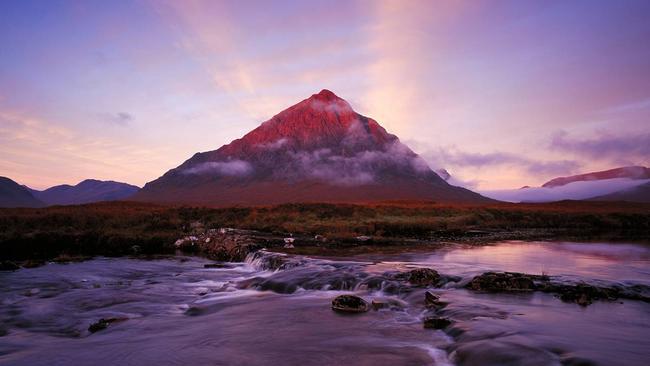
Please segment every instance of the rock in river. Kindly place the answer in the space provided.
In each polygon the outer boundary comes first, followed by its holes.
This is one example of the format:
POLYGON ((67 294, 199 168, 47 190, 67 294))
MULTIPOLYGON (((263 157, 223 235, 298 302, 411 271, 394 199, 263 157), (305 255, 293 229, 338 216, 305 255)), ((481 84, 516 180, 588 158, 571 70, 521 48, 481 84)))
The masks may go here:
POLYGON ((429 309, 439 309, 444 307, 448 304, 446 302, 440 301, 439 296, 429 291, 425 291, 425 307, 429 309))
POLYGON ((110 324, 125 321, 128 319, 124 318, 102 318, 97 321, 97 322, 90 325, 88 329, 91 333, 94 333, 98 331, 106 329, 110 324))
POLYGON ((619 296, 619 292, 617 289, 601 288, 585 284, 578 284, 574 286, 557 286, 555 291, 559 293, 561 301, 570 302, 574 302, 582 306, 586 306, 592 304, 593 300, 616 300, 619 296))
POLYGON ((428 268, 417 268, 406 273, 405 275, 409 283, 414 286, 423 286, 421 287, 429 286, 433 286, 437 284, 440 280, 440 276, 438 272, 432 269, 428 268))
POLYGON ((447 318, 438 317, 432 316, 433 317, 428 317, 424 319, 424 323, 423 324, 424 328, 433 329, 443 329, 450 325, 451 321, 447 318))
POLYGON ((537 276, 520 273, 508 272, 487 272, 473 278, 466 286, 468 288, 477 291, 488 291, 492 292, 511 291, 531 291, 535 290, 535 284, 533 281, 537 276))
POLYGON ((225 263, 221 262, 222 263, 212 263, 204 264, 204 268, 220 268, 218 269, 227 268, 233 268, 233 265, 229 263, 225 263))
POLYGON ((1 261, 0 264, 0 271, 11 271, 20 269, 20 268, 16 263, 9 261, 1 261))
POLYGON ((369 310, 369 304, 365 300, 360 297, 353 295, 340 295, 335 298, 332 302, 332 309, 339 312, 352 313, 360 313, 365 312, 369 310))

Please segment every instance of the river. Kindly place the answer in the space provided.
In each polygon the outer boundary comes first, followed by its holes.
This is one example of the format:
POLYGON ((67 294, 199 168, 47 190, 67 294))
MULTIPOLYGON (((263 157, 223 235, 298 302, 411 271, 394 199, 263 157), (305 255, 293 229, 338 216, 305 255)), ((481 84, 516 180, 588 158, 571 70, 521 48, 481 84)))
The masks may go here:
POLYGON ((635 300, 597 301, 585 307, 563 301, 549 293, 478 293, 462 288, 474 276, 487 271, 510 271, 549 275, 556 282, 629 286, 650 289, 650 246, 639 244, 540 242, 505 242, 475 247, 454 244, 435 251, 341 257, 280 256, 284 264, 280 270, 268 264, 279 255, 262 252, 242 263, 225 264, 223 268, 203 268, 208 259, 182 255, 151 260, 132 258, 101 258, 69 264, 50 263, 41 267, 0 273, 0 365, 389 365, 650 365, 650 303, 635 300), (409 287, 388 279, 387 274, 427 266, 453 279, 439 288, 429 289, 448 304, 440 313, 454 322, 444 330, 423 329, 425 289, 409 287), (387 308, 354 315, 332 312, 331 300, 342 293, 393 304, 387 308), (105 329, 92 333, 87 328, 102 318, 120 319, 105 329))

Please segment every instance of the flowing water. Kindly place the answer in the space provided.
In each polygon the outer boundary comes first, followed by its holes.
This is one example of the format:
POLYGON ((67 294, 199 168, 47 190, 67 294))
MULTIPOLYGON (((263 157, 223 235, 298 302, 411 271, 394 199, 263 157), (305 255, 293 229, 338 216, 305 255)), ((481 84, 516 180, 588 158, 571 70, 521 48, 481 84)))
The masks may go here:
POLYGON ((12 272, 0 272, 0 365, 323 365, 646 365, 650 364, 650 303, 632 300, 598 301, 587 307, 565 302, 548 293, 489 294, 472 292, 461 288, 475 275, 492 270, 547 274, 560 283, 582 281, 603 285, 650 287, 650 246, 630 244, 586 244, 551 242, 508 242, 478 247, 453 246, 433 252, 327 258, 301 257, 262 253, 223 268, 203 268, 206 259, 182 256, 153 260, 121 258, 100 258, 79 263, 55 264, 12 272), (443 286, 432 290, 449 304, 439 313, 454 320, 447 331, 423 329, 422 318, 428 314, 423 302, 425 290, 394 280, 391 274, 419 267, 431 267, 452 279, 443 286), (394 304, 389 308, 350 316, 331 311, 331 300, 339 294, 350 294, 394 304), (103 330, 91 334, 87 327, 101 318, 120 318, 103 330))

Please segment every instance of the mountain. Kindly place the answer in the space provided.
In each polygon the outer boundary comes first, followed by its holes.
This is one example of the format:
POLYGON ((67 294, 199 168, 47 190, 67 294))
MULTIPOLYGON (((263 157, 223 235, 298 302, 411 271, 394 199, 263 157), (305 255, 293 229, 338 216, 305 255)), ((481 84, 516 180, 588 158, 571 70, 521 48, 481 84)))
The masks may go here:
POLYGON ((620 201, 639 202, 643 202, 650 203, 650 182, 633 187, 612 193, 591 198, 590 200, 597 201, 620 201))
POLYGON ((46 205, 43 202, 34 197, 30 191, 9 178, 4 177, 0 177, 0 207, 42 207, 46 205))
POLYGON ((74 186, 65 184, 52 187, 42 191, 32 190, 34 196, 48 205, 65 205, 80 204, 103 201, 123 200, 131 196, 140 189, 139 187, 120 182, 110 181, 103 181, 91 179, 87 179, 74 186))
POLYGON ((488 191, 480 193, 495 199, 513 202, 546 202, 564 200, 619 200, 641 202, 647 202, 647 186, 650 181, 650 169, 642 166, 627 166, 608 170, 552 179, 539 187, 523 187, 519 189, 488 191))
POLYGON ((362 202, 388 200, 432 200, 446 202, 480 203, 492 201, 466 189, 451 186, 430 169, 426 163, 395 136, 389 133, 374 120, 356 113, 348 103, 327 89, 322 91, 281 112, 242 137, 216 150, 196 154, 179 166, 169 171, 159 178, 146 184, 133 198, 137 200, 225 206, 271 204, 291 202, 362 202))
POLYGON ((637 179, 650 179, 650 169, 642 166, 628 166, 602 171, 594 172, 572 176, 555 178, 543 184, 542 187, 552 188, 565 185, 572 182, 583 181, 603 180, 620 178, 637 179))

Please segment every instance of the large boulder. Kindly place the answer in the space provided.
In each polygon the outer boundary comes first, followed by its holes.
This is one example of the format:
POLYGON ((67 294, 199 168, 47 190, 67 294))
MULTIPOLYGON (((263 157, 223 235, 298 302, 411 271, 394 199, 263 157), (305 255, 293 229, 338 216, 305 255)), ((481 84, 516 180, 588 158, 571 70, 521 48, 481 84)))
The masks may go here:
POLYGON ((353 295, 340 295, 335 298, 332 302, 332 309, 339 312, 350 313, 360 313, 365 312, 369 310, 369 304, 365 300, 360 297, 353 295))
POLYGON ((619 292, 617 289, 609 288, 602 288, 593 286, 586 284, 578 284, 574 286, 567 286, 559 287, 556 291, 560 293, 560 300, 567 302, 574 302, 582 306, 590 305, 595 300, 616 300, 619 296, 619 292))
POLYGON ((404 279, 408 281, 411 285, 421 287, 434 286, 438 284, 441 278, 438 272, 432 269, 428 268, 417 268, 405 273, 401 273, 396 277, 399 279, 404 279))
POLYGON ((536 289, 536 285, 533 281, 537 276, 520 273, 508 272, 487 272, 473 278, 466 286, 468 288, 476 291, 499 292, 522 291, 532 291, 536 289))

